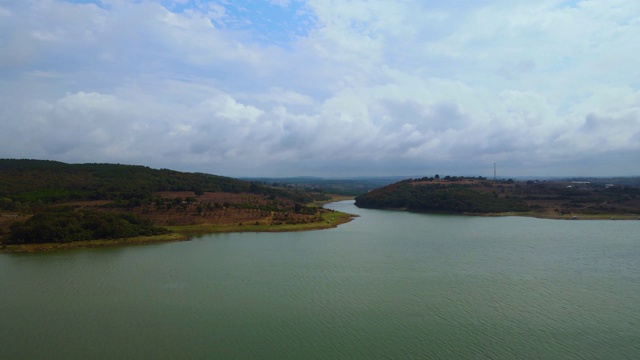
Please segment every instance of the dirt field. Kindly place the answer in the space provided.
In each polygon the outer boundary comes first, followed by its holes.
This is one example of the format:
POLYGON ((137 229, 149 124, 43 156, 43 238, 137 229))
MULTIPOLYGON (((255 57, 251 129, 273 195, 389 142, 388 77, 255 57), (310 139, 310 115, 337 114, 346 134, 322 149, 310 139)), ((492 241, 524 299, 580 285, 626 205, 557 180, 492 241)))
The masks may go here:
POLYGON ((164 199, 172 199, 172 202, 166 201, 162 203, 146 204, 130 210, 152 220, 155 224, 168 226, 175 225, 215 224, 220 225, 265 225, 298 224, 321 221, 321 211, 310 213, 295 212, 295 203, 289 200, 276 198, 268 199, 258 195, 246 193, 205 193, 197 197, 193 192, 161 192, 156 195, 164 199))

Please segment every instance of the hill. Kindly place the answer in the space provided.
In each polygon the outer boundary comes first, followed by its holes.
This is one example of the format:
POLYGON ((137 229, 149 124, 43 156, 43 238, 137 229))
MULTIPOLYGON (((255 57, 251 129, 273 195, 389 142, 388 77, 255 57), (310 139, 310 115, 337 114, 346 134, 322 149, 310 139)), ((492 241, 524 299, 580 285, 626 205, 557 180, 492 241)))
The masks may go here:
POLYGON ((592 183, 587 181, 520 181, 509 180, 492 181, 485 178, 443 177, 436 176, 432 178, 408 179, 374 190, 366 194, 356 197, 356 205, 363 208, 398 209, 412 211, 483 214, 502 213, 517 213, 539 217, 556 218, 603 218, 607 217, 636 218, 640 213, 640 186, 621 186, 603 182, 592 183))
POLYGON ((114 164, 68 164, 56 161, 0 159, 0 197, 28 204, 39 201, 46 203, 75 200, 125 200, 149 198, 153 193, 161 191, 191 191, 200 196, 205 192, 220 192, 237 193, 248 192, 257 194, 278 196, 304 202, 314 200, 308 192, 280 190, 276 188, 263 186, 257 183, 209 174, 180 172, 166 169, 158 170, 143 166, 114 164))
POLYGON ((271 231, 326 227, 329 210, 312 204, 316 201, 325 201, 330 198, 327 194, 295 188, 285 188, 209 174, 180 172, 166 169, 153 169, 145 166, 112 164, 69 164, 55 161, 0 159, 0 241, 5 244, 47 242, 62 242, 155 235, 171 230, 183 232, 236 231, 271 231))
POLYGON ((302 189, 306 191, 315 192, 322 192, 341 195, 350 197, 364 194, 375 189, 395 182, 403 179, 403 177, 365 177, 343 178, 296 177, 287 177, 283 178, 249 178, 245 180, 258 182, 262 184, 269 184, 273 186, 281 187, 302 189))

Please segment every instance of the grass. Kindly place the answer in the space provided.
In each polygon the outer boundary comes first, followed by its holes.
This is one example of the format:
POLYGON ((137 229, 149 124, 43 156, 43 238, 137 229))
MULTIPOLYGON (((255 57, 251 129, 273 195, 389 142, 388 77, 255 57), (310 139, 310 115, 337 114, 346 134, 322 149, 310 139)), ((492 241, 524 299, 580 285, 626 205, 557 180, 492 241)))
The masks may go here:
POLYGON ((128 238, 101 240, 78 241, 65 243, 22 244, 8 245, 0 245, 0 253, 26 253, 75 249, 82 248, 93 248, 110 246, 139 245, 155 243, 180 241, 184 241, 190 238, 180 233, 170 233, 161 235, 149 236, 143 236, 128 238))

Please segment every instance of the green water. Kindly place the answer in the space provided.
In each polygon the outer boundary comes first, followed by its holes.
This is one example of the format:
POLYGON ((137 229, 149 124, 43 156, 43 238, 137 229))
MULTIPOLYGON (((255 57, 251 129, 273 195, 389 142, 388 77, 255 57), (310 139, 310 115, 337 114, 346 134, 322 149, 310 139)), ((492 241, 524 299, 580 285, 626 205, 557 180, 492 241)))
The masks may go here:
POLYGON ((0 358, 5 359, 353 359, 485 359, 640 359, 640 221, 560 221, 525 218, 491 218, 433 215, 357 209, 349 202, 339 202, 333 208, 362 215, 354 221, 331 230, 273 234, 225 234, 208 236, 180 243, 22 255, 0 254, 0 358))

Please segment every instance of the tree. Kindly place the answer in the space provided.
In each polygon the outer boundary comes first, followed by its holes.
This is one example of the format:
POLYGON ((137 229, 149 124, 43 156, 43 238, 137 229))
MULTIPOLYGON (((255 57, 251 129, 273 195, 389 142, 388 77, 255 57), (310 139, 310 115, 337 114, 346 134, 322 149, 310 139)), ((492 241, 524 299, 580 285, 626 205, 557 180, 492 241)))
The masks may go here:
POLYGON ((10 210, 14 210, 14 205, 12 199, 8 198, 1 198, 0 201, 0 209, 10 210))

